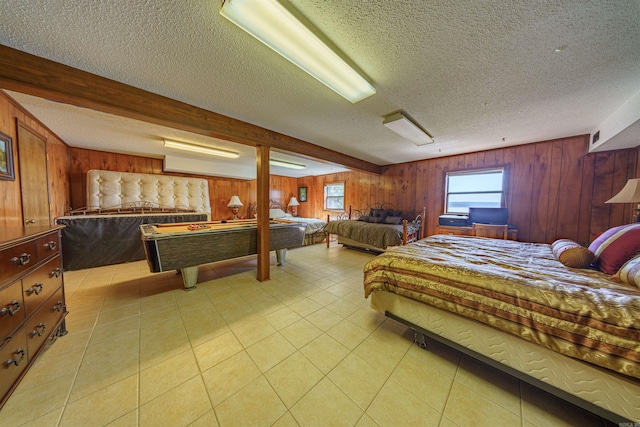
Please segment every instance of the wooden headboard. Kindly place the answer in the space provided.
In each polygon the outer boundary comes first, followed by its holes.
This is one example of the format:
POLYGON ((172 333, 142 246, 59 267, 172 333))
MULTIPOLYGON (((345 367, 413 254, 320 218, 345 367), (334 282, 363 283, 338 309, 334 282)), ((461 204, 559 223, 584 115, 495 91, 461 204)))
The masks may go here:
POLYGON ((207 214, 210 219, 211 212, 208 181, 206 179, 174 176, 97 170, 89 170, 87 174, 87 210, 94 210, 123 208, 129 206, 144 206, 148 207, 184 209, 207 214))

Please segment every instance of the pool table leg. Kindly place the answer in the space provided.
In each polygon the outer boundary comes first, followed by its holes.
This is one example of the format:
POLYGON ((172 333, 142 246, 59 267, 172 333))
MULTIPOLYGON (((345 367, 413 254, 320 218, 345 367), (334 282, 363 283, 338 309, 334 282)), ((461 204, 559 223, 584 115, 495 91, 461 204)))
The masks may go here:
POLYGON ((282 266, 284 264, 286 253, 286 249, 278 249, 280 250, 275 250, 276 253, 277 263, 278 266, 282 266))
POLYGON ((195 289, 198 276, 198 266, 193 266, 191 267, 182 268, 181 271, 182 276, 185 289, 188 290, 195 289))

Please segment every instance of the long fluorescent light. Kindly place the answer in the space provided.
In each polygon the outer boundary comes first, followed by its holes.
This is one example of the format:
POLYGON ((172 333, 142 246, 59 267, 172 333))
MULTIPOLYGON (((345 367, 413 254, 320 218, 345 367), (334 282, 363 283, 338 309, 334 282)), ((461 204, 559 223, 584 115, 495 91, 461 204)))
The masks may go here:
POLYGON ((220 10, 220 14, 284 57, 351 102, 355 103, 376 93, 376 89, 352 67, 347 61, 323 42, 322 38, 327 39, 315 29, 310 29, 310 22, 305 26, 294 14, 298 14, 289 4, 286 8, 281 2, 275 0, 224 0, 220 10))
POLYGON ((214 148, 200 145, 168 140, 164 139, 164 147, 177 149, 194 152, 196 153, 212 155, 229 158, 238 158, 240 153, 214 148))
POLYGON ((411 141, 418 146, 429 144, 434 142, 433 138, 421 128, 407 117, 401 112, 397 112, 390 115, 386 116, 383 122, 384 126, 385 126, 404 138, 411 141))
POLYGON ((270 159, 269 161, 270 165, 274 166, 278 166, 286 168, 301 170, 306 168, 306 165, 280 160, 274 159, 270 159))

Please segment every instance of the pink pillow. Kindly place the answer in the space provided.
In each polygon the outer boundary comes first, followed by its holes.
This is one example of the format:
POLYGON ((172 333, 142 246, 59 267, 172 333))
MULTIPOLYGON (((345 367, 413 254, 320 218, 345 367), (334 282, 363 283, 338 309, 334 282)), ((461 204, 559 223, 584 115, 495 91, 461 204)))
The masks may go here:
POLYGON ((592 242, 588 249, 595 254, 596 259, 595 263, 599 270, 605 273, 613 275, 619 270, 621 266, 635 255, 640 253, 640 223, 634 223, 611 228, 603 233, 592 242))

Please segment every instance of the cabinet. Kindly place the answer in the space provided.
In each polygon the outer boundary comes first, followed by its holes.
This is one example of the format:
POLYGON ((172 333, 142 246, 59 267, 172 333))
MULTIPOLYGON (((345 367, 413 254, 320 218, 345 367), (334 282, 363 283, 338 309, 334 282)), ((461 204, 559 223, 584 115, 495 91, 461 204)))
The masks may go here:
MULTIPOLYGON (((437 234, 460 235, 472 236, 474 235, 472 227, 460 226, 445 226, 440 225, 436 229, 437 234)), ((517 240, 517 234, 518 230, 510 228, 508 231, 508 236, 509 240, 517 240)))
POLYGON ((30 228, 28 229, 0 229, 0 409, 22 378, 49 341, 67 333, 64 320, 67 313, 65 300, 60 245, 61 240, 60 231, 64 226, 30 228))

